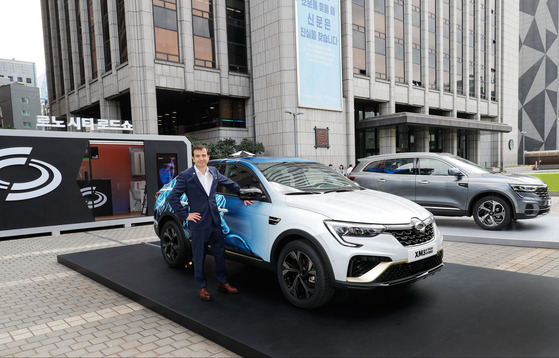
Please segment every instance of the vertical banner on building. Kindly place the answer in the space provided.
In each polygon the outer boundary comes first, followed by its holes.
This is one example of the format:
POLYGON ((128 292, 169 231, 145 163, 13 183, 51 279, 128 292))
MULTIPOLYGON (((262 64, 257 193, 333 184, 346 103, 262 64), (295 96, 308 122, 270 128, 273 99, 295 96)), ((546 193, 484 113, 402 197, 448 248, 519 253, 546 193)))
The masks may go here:
POLYGON ((299 101, 299 106, 335 110, 342 110, 341 35, 340 12, 340 0, 296 0, 297 22, 298 85, 299 101))

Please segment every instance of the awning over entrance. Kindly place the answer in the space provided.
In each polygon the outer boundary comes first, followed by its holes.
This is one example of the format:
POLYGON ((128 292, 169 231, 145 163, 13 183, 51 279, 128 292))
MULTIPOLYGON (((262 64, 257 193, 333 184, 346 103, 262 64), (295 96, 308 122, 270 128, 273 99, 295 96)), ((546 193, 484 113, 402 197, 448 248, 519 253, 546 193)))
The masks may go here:
POLYGON ((506 133, 512 131, 512 127, 506 124, 501 123, 472 120, 441 116, 420 114, 416 113, 404 112, 379 116, 368 118, 357 123, 357 129, 361 129, 385 127, 400 125, 410 125, 434 127, 453 128, 457 129, 485 131, 506 133))

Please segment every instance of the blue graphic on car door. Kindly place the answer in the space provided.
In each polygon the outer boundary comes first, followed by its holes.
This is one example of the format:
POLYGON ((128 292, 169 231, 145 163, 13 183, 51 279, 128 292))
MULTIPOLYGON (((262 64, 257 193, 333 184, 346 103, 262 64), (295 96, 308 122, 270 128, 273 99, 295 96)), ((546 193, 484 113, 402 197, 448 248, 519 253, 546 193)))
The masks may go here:
MULTIPOLYGON (((227 210, 221 211, 222 219, 222 228, 224 228, 225 240, 225 244, 228 249, 236 250, 256 257, 266 259, 269 251, 268 233, 269 219, 269 215, 271 208, 271 203, 267 201, 267 198, 261 201, 255 201, 253 205, 249 205, 245 206, 243 201, 239 199, 236 193, 228 192, 225 187, 217 189, 222 195, 224 203, 222 205, 218 200, 218 206, 227 210)), ((258 188, 262 190, 262 186, 259 179, 252 169, 242 164, 229 162, 224 165, 222 164, 219 169, 221 173, 238 183, 243 188, 258 188)))

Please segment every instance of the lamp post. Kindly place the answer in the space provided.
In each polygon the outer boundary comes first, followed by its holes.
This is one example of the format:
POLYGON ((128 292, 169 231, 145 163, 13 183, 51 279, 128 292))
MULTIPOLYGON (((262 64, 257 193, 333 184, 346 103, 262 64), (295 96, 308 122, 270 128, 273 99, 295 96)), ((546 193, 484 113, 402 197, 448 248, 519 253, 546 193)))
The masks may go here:
POLYGON ((522 137, 521 139, 522 141, 522 152, 523 160, 522 165, 525 165, 525 135, 528 133, 525 131, 521 131, 520 133, 522 137))
POLYGON ((298 115, 301 115, 305 113, 301 112, 294 112, 287 110, 284 112, 290 114, 293 116, 294 128, 294 137, 295 153, 295 157, 298 157, 297 132, 296 119, 298 115))

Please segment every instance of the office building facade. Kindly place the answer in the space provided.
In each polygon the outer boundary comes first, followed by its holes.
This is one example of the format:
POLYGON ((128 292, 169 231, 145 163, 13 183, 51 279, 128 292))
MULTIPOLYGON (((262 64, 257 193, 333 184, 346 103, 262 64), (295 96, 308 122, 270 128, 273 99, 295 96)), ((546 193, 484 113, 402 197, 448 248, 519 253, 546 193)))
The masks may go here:
POLYGON ((559 85, 558 71, 559 57, 559 0, 554 0, 548 1, 520 1, 520 65, 519 88, 519 104, 518 125, 521 135, 522 144, 519 148, 519 157, 522 158, 522 149, 529 151, 558 150, 558 122, 557 117, 559 85))
POLYGON ((476 0, 299 0, 295 1, 243 0, 42 0, 50 114, 66 121, 73 117, 129 120, 137 134, 190 134, 201 140, 212 142, 225 138, 250 138, 263 143, 268 155, 297 156, 335 164, 355 163, 356 158, 371 154, 401 151, 444 151, 458 154, 486 166, 517 163, 518 57, 518 0, 476 0))

